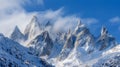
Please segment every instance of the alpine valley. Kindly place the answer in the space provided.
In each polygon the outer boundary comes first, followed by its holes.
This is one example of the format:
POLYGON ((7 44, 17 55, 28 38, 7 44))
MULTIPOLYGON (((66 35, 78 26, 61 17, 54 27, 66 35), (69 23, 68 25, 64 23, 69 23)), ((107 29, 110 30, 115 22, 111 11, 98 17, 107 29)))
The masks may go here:
POLYGON ((0 67, 120 67, 120 44, 117 43, 115 39, 108 31, 104 26, 101 28, 101 32, 98 37, 95 37, 84 24, 80 21, 78 21, 78 24, 75 29, 72 30, 70 29, 66 31, 54 31, 53 28, 54 23, 51 22, 53 21, 48 20, 42 21, 38 19, 41 18, 37 16, 33 16, 30 23, 27 25, 23 33, 20 30, 17 25, 9 37, 4 36, 6 35, 0 34, 0 67))

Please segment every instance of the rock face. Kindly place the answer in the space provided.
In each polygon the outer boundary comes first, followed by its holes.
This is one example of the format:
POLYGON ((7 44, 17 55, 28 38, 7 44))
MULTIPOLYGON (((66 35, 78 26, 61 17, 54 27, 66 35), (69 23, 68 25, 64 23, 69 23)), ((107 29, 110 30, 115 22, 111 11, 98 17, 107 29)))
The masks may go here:
POLYGON ((100 50, 105 50, 103 49, 109 48, 115 46, 116 42, 115 43, 115 38, 110 35, 109 34, 106 28, 104 27, 102 27, 101 31, 101 35, 99 37, 97 41, 97 48, 100 50))
POLYGON ((33 66, 42 67, 46 67, 46 65, 49 65, 51 67, 53 67, 47 63, 39 58, 38 58, 28 52, 31 52, 26 48, 22 46, 18 43, 8 38, 3 36, 4 35, 0 35, 0 67, 30 67, 28 66, 35 67, 33 66))
POLYGON ((75 31, 77 31, 76 38, 77 38, 75 43, 75 47, 78 48, 80 47, 81 49, 81 47, 86 51, 90 53, 91 52, 94 50, 94 44, 95 46, 94 41, 94 36, 91 34, 87 28, 88 27, 85 27, 82 23, 80 26, 80 24, 76 27, 75 31), (79 30, 79 31, 78 32, 78 30, 79 30))
POLYGON ((70 33, 69 33, 66 41, 60 54, 59 59, 60 60, 62 60, 66 58, 74 47, 74 42, 75 44, 76 37, 70 33))
POLYGON ((31 21, 26 27, 24 32, 26 39, 31 39, 40 34, 42 29, 41 29, 39 21, 36 19, 39 19, 35 16, 34 16, 31 21))
POLYGON ((85 25, 80 22, 82 21, 78 21, 78 24, 74 31, 74 35, 75 33, 76 35, 82 31, 84 29, 86 29, 85 25))
POLYGON ((50 55, 51 52, 54 45, 53 46, 53 42, 49 35, 50 34, 46 31, 43 32, 39 35, 33 40, 28 44, 32 47, 31 48, 35 49, 35 55, 40 56, 50 55))
POLYGON ((25 37, 21 32, 17 26, 16 26, 13 32, 10 37, 12 40, 19 42, 20 41, 24 41, 25 39, 25 37))

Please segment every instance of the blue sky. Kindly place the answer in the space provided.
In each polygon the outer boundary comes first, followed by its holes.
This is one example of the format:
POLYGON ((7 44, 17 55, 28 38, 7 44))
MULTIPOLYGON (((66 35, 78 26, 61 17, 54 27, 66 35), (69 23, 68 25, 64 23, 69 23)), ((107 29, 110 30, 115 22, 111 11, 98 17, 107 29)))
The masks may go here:
POLYGON ((29 6, 25 7, 25 8, 28 12, 37 11, 42 11, 50 9, 55 10, 60 9, 58 8, 64 7, 64 14, 67 15, 72 15, 74 14, 78 16, 76 17, 89 18, 94 18, 98 20, 98 23, 94 24, 89 26, 92 33, 96 35, 97 37, 100 31, 101 27, 102 26, 106 26, 110 33, 111 34, 117 38, 117 42, 118 40, 120 43, 120 0, 58 0, 60 1, 56 0, 44 0, 44 4, 42 5, 37 5, 31 6, 33 5, 29 6), (114 19, 118 18, 118 20, 114 21, 111 20, 116 20, 114 19), (97 32, 97 36, 96 34, 97 32), (94 29, 95 28, 97 29, 94 29))
MULTIPOLYGON (((28 15, 31 16, 29 13, 39 12, 48 10, 52 10, 55 11, 61 8, 63 8, 62 10, 63 16, 67 16, 74 15, 77 17, 81 18, 85 18, 84 19, 85 22, 87 17, 87 25, 84 21, 83 23, 84 23, 89 27, 91 32, 96 36, 97 36, 101 33, 100 32, 102 26, 106 26, 106 27, 111 35, 113 35, 116 39, 116 40, 120 42, 120 0, 58 0, 60 1, 56 0, 29 0, 29 3, 28 0, 20 1, 22 0, 11 0, 11 4, 9 3, 7 3, 11 5, 9 5, 5 6, 4 11, 6 7, 10 6, 12 6, 8 8, 13 8, 16 10, 11 10, 11 13, 15 13, 10 15, 12 16, 17 13, 18 14, 22 14, 17 16, 22 16, 18 18, 22 18, 27 17, 27 19, 28 19, 28 15), (19 5, 13 5, 13 3, 17 3, 19 5), (19 13, 22 12, 24 13, 19 13), (91 19, 92 17, 92 21, 91 19)), ((4 16, 0 16, 0 19, 4 17, 5 16, 6 18, 6 13, 0 13, 0 15, 2 15, 4 16)), ((1 0, 1 4, 5 2, 2 1, 6 1, 5 4, 6 4, 7 0, 1 0)), ((1 9, 3 10, 3 8, 2 8, 4 5, 0 8, 1 9)), ((24 20, 27 22, 29 20, 24 20)), ((22 23, 21 26, 23 26, 22 23)), ((17 19, 16 21, 18 21, 17 19)), ((8 22, 7 20, 6 22, 8 22)), ((7 15, 8 17, 8 14, 7 15)))

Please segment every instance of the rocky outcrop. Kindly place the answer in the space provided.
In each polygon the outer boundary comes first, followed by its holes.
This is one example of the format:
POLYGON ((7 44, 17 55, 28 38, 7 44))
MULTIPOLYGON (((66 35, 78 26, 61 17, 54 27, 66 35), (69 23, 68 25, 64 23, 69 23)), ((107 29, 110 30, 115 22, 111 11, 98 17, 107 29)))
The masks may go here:
POLYGON ((17 26, 16 26, 10 37, 11 39, 18 42, 26 40, 25 39, 24 33, 23 35, 17 26))
POLYGON ((35 16, 34 15, 31 21, 26 27, 24 32, 26 39, 27 41, 27 39, 31 39, 35 37, 41 33, 41 29, 40 24, 37 17, 35 16))
POLYGON ((40 56, 50 55, 51 52, 54 45, 53 46, 53 42, 49 35, 50 34, 46 31, 43 32, 39 35, 27 45, 31 46, 29 47, 32 48, 36 51, 34 51, 35 53, 35 55, 40 56))
POLYGON ((114 47, 116 45, 115 38, 111 35, 110 35, 105 27, 102 27, 101 32, 101 34, 98 39, 96 44, 96 48, 98 48, 100 50, 104 50, 105 49, 114 47))

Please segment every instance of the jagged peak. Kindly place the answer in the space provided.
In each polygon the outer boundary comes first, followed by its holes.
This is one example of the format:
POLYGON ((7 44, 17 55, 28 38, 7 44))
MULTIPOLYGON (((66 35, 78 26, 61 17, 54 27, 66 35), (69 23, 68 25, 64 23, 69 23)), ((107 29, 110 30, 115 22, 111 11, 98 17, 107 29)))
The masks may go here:
POLYGON ((14 29, 13 33, 18 32, 22 33, 20 31, 20 30, 17 25, 16 25, 14 29))
POLYGON ((32 22, 37 22, 37 16, 34 15, 31 21, 32 22))
POLYGON ((85 27, 85 26, 79 18, 77 27, 85 27))
POLYGON ((11 35, 10 36, 11 39, 18 42, 18 41, 22 40, 20 41, 24 40, 24 34, 22 33, 21 32, 19 28, 17 27, 19 26, 15 26, 15 28, 11 35))
POLYGON ((107 28, 104 26, 102 26, 101 30, 101 34, 99 40, 102 39, 102 40, 109 39, 115 40, 115 38, 111 35, 109 34, 107 28))
POLYGON ((101 33, 101 37, 103 35, 107 35, 108 33, 108 31, 106 27, 104 26, 102 26, 101 33))
POLYGON ((83 25, 79 19, 77 27, 75 29, 74 34, 78 34, 79 33, 83 30, 87 29, 87 28, 84 24, 83 25))
POLYGON ((49 35, 48 31, 45 31, 41 34, 44 34, 42 35, 46 37, 45 38, 49 36, 49 35))
POLYGON ((31 20, 31 21, 26 27, 24 31, 24 32, 26 39, 34 38, 35 36, 39 34, 41 29, 40 24, 38 20, 37 16, 34 15, 32 19, 31 20))
POLYGON ((81 20, 79 18, 78 22, 78 26, 81 26, 82 24, 81 20))
POLYGON ((36 37, 36 39, 39 39, 42 35, 42 38, 47 39, 51 38, 49 36, 49 35, 48 31, 43 31, 41 34, 36 37))
POLYGON ((116 45, 116 42, 114 37, 108 33, 108 31, 106 27, 104 26, 102 26, 101 33, 100 37, 98 38, 97 43, 101 44, 99 46, 99 50, 103 50, 107 48, 111 48, 116 45))
POLYGON ((36 15, 35 14, 32 18, 30 24, 29 22, 30 26, 32 24, 33 25, 34 24, 39 26, 40 24, 36 15))

